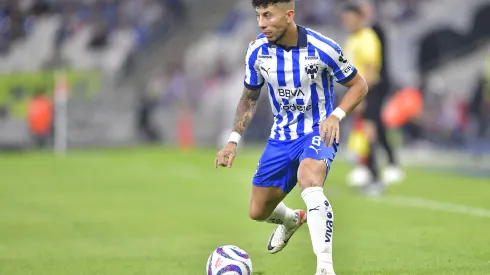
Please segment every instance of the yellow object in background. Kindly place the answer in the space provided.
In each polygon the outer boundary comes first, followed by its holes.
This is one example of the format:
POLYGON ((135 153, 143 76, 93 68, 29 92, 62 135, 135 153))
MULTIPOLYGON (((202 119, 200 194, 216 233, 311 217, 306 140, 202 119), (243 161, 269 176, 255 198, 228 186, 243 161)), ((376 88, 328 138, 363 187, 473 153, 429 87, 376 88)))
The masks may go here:
POLYGON ((347 150, 352 153, 359 157, 364 158, 368 156, 369 152, 369 140, 366 134, 363 132, 359 130, 353 130, 350 135, 347 142, 347 150))

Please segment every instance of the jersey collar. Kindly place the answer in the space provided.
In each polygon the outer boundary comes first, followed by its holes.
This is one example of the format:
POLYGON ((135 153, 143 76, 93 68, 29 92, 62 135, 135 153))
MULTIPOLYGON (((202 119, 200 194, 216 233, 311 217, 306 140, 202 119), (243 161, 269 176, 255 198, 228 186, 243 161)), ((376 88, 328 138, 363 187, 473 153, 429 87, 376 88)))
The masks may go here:
POLYGON ((303 26, 299 25, 298 26, 298 47, 304 48, 308 46, 307 33, 306 29, 303 26))
MULTIPOLYGON (((304 48, 308 46, 307 33, 306 29, 302 26, 301 25, 297 25, 298 35, 298 39, 297 46, 289 47, 285 47, 279 46, 279 48, 280 47, 287 51, 290 51, 291 49, 298 48, 304 48)), ((269 42, 268 45, 269 47, 273 48, 278 47, 275 43, 274 43, 269 42)))

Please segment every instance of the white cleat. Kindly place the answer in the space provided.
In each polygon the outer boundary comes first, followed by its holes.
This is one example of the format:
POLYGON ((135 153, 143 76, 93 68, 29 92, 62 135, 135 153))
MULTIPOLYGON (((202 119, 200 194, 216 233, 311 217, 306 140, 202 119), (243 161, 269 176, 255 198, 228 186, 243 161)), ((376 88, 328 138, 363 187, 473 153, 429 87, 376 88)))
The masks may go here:
POLYGON ((362 165, 358 165, 360 166, 357 166, 349 172, 346 179, 348 184, 349 185, 353 187, 361 187, 366 185, 372 180, 372 176, 371 173, 367 167, 362 165))
POLYGON ((390 184, 394 184, 399 183, 404 180, 404 176, 405 176, 403 171, 400 167, 396 166, 390 165, 383 170, 382 175, 382 179, 383 183, 388 185, 390 184))
POLYGON ((306 212, 302 210, 295 210, 296 218, 296 226, 293 228, 288 230, 284 225, 279 225, 273 232, 269 240, 268 244, 267 249, 269 253, 274 254, 282 250, 287 244, 289 240, 292 236, 306 221, 306 212))
POLYGON ((321 269, 317 270, 317 271, 315 275, 337 275, 333 272, 329 272, 325 269, 321 269))

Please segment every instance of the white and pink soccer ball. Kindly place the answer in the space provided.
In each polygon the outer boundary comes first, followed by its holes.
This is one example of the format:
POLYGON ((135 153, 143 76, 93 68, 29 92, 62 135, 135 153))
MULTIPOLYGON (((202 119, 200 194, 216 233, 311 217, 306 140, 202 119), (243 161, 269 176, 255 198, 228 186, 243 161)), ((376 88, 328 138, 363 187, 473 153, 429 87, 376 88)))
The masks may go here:
POLYGON ((242 249, 236 246, 232 245, 226 245, 217 248, 213 253, 209 256, 206 269, 206 275, 252 275, 252 263, 250 258, 248 254, 242 249))

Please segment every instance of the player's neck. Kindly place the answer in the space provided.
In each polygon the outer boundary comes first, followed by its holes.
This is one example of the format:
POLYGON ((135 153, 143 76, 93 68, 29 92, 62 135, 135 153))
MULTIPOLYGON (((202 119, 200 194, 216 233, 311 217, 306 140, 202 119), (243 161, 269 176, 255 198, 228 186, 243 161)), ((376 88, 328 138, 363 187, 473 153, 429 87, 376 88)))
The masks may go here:
POLYGON ((352 31, 353 34, 357 33, 365 28, 365 27, 366 26, 363 25, 359 26, 352 31))
POLYGON ((284 35, 280 40, 276 42, 276 44, 286 48, 295 47, 297 46, 298 42, 298 35, 299 37, 298 28, 297 26, 293 21, 289 26, 284 35))

